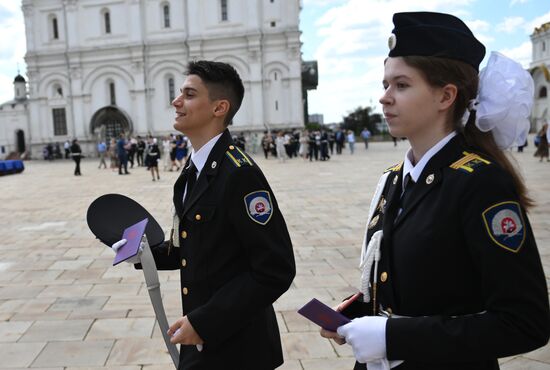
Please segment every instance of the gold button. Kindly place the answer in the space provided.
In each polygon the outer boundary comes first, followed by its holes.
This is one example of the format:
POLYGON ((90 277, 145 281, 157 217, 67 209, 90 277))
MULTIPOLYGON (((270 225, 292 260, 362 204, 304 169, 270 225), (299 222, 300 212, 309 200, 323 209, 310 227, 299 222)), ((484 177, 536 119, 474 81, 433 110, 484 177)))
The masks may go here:
POLYGON ((387 272, 382 272, 380 278, 381 282, 386 282, 388 277, 388 276, 387 272))
POLYGON ((187 237, 187 233, 185 230, 181 232, 181 237, 184 239, 188 238, 187 237))
POLYGON ((181 261, 182 267, 186 267, 187 263, 186 259, 182 259, 182 263, 181 261))
POLYGON ((202 217, 201 216, 200 214, 196 214, 195 217, 196 220, 199 221, 200 221, 202 217))
POLYGON ((183 294, 186 295, 188 294, 188 288, 184 287, 182 290, 183 294))
POLYGON ((229 148, 230 150, 234 150, 236 148, 232 145, 230 145, 229 148))

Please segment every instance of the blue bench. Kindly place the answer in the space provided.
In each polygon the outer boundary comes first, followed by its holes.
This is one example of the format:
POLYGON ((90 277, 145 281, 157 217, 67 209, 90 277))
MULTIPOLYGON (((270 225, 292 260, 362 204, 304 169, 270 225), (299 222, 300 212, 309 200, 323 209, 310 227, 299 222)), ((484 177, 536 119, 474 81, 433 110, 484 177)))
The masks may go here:
POLYGON ((23 171, 24 169, 24 165, 22 160, 3 160, 5 161, 0 161, 0 176, 5 175, 24 172, 23 171))

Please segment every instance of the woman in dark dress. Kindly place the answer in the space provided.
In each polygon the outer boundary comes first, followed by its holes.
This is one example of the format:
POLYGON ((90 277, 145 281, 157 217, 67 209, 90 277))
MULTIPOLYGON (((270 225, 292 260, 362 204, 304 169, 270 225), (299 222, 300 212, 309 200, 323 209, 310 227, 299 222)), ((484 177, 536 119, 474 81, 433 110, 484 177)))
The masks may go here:
POLYGON ((161 156, 159 148, 156 139, 151 138, 150 141, 148 150, 147 159, 148 166, 151 172, 152 177, 152 181, 155 181, 155 171, 157 180, 160 180, 158 168, 158 162, 161 156))
POLYGON ((80 167, 80 163, 82 155, 81 147, 80 146, 77 139, 74 139, 70 148, 71 156, 75 163, 75 167, 74 174, 76 176, 80 176, 81 174, 80 167))
POLYGON ((548 161, 550 161, 549 156, 549 150, 548 135, 548 124, 544 124, 540 131, 539 131, 537 135, 540 139, 540 140, 538 144, 536 152, 534 154, 535 157, 540 157, 540 162, 542 162, 544 157, 548 161))

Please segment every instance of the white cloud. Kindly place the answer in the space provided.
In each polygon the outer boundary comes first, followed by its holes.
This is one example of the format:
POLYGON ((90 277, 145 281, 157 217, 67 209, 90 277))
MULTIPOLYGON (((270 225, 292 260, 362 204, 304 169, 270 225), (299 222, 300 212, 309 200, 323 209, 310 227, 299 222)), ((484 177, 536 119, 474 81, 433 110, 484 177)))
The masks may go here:
POLYGON ((11 78, 6 75, 0 73, 0 104, 7 101, 12 100, 14 97, 13 82, 13 78, 11 78))
POLYGON ((517 17, 508 17, 504 19, 504 21, 497 25, 496 28, 497 31, 500 32, 508 33, 509 34, 517 32, 518 28, 520 28, 525 22, 524 18, 523 17, 519 17, 515 16, 517 17))
MULTIPOLYGON (((339 122, 343 115, 360 105, 365 106, 373 104, 376 110, 380 111, 378 100, 382 92, 381 83, 383 72, 383 61, 387 53, 387 39, 393 28, 392 17, 395 12, 418 11, 439 11, 459 15, 465 19, 470 19, 467 7, 474 0, 465 0, 459 6, 455 0, 426 0, 421 3, 417 3, 406 0, 349 0, 331 8, 315 21, 317 28, 317 36, 321 41, 313 56, 319 62, 319 85, 317 91, 309 91, 309 113, 321 113, 325 115, 325 122, 339 122)), ((491 24, 481 20, 473 20, 469 23, 482 42, 492 41, 492 37, 483 35, 491 29, 491 24)))
POLYGON ((525 68, 528 68, 532 58, 532 45, 530 41, 526 41, 519 46, 512 48, 504 49, 500 50, 501 53, 518 62, 525 68))
POLYGON ((19 63, 21 74, 25 74, 24 56, 26 51, 26 46, 25 31, 23 15, 20 9, 20 2, 14 1, 11 1, 2 3, 2 13, 7 15, 0 20, 0 27, 3 35, 10 35, 2 39, 2 49, 0 52, 0 103, 9 100, 13 99, 13 79, 17 71, 17 64, 19 63))
POLYGON ((466 24, 474 34, 481 32, 489 31, 491 27, 490 23, 486 21, 482 20, 467 20, 463 23, 467 23, 466 24))
POLYGON ((523 4, 528 2, 530 0, 511 0, 510 7, 511 7, 517 4, 523 4))
POLYGON ((541 25, 546 23, 550 21, 550 11, 548 11, 548 12, 538 17, 537 17, 530 21, 525 23, 525 29, 528 34, 532 34, 535 28, 540 27, 541 25))

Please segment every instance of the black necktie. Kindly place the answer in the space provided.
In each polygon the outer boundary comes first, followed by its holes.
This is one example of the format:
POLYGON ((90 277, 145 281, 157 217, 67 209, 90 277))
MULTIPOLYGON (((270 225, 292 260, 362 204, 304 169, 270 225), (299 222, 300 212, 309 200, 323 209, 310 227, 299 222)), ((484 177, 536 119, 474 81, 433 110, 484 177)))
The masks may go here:
POLYGON ((196 173, 197 173, 197 169, 192 161, 190 161, 190 164, 187 170, 187 186, 186 191, 185 198, 183 202, 184 206, 188 202, 197 178, 196 173))
POLYGON ((400 203, 401 207, 400 208, 404 210, 406 208, 407 202, 410 197, 411 192, 412 194, 412 189, 415 183, 412 179, 410 173, 408 173, 405 177, 403 187, 404 190, 401 197, 400 203))

